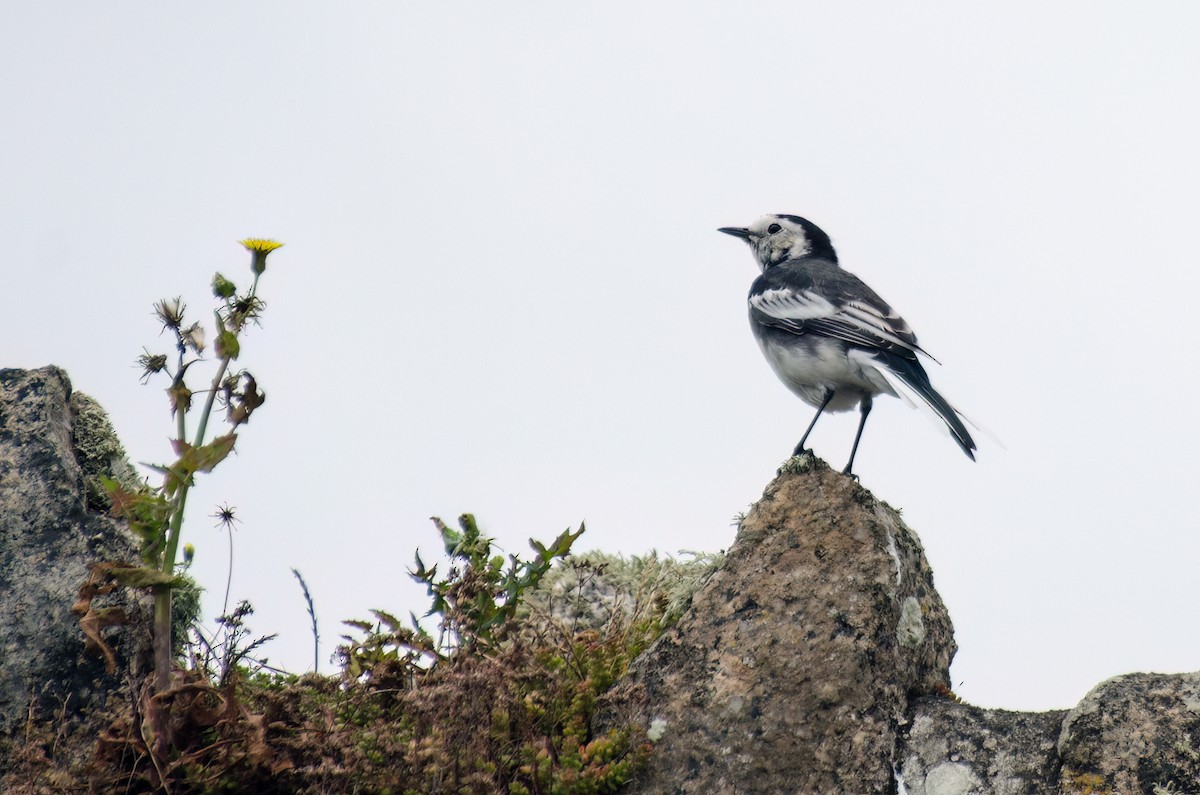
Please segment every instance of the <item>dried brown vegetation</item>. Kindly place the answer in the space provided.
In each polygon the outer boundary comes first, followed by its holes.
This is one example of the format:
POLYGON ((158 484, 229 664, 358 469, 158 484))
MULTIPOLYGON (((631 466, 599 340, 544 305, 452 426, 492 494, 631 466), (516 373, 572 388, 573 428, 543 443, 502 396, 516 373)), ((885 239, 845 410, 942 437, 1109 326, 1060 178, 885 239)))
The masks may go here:
MULTIPOLYGON (((171 689, 153 697, 148 686, 130 684, 100 723, 67 725, 51 716, 31 716, 25 736, 10 743, 0 791, 22 795, 53 793, 342 793, 560 795, 615 792, 631 778, 653 748, 642 726, 618 725, 598 735, 591 727, 597 701, 656 636, 681 602, 680 587, 689 588, 713 563, 706 559, 683 564, 666 557, 564 559, 578 533, 565 533, 547 547, 534 542, 535 559, 526 563, 511 555, 506 567, 467 515, 460 531, 438 524, 449 559, 444 577, 419 562, 413 574, 429 586, 439 631, 436 639, 415 622, 409 627, 384 611, 375 611, 375 622, 347 622, 361 633, 347 637, 340 653, 341 676, 283 676, 254 671, 237 650, 218 659, 235 661, 231 667, 201 665, 175 674, 171 689), (171 752, 159 756, 147 707, 151 698, 170 716, 171 752)), ((253 646, 244 632, 233 641, 240 651, 253 646)))

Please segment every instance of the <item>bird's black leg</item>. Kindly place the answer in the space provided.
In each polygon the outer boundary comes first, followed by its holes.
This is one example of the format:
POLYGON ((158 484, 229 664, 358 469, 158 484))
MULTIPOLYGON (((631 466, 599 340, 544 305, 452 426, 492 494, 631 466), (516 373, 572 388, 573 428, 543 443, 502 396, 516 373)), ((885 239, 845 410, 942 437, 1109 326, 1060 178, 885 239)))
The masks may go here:
POLYGON ((861 417, 849 460, 842 473, 857 479, 851 472, 853 463, 865 424, 872 407, 872 398, 868 395, 862 401, 860 405, 861 417))
POLYGON ((823 400, 814 417, 794 451, 793 455, 796 456, 802 455, 805 450, 805 442, 813 429, 817 421, 834 396, 834 390, 827 387, 823 400))

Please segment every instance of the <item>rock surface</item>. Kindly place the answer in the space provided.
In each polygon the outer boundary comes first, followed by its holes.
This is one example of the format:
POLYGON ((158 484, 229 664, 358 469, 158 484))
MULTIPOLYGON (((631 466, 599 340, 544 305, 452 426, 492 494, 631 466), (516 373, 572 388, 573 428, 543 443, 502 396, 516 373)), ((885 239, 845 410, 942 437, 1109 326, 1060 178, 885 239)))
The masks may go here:
POLYGON ((948 668, 955 649, 949 617, 935 589, 920 543, 894 510, 810 455, 789 461, 745 519, 725 560, 698 589, 682 619, 633 664, 627 676, 610 692, 598 728, 622 718, 642 725, 657 743, 648 768, 626 791, 642 795, 777 795, 781 793, 899 793, 903 795, 1200 795, 1200 674, 1130 674, 1101 683, 1074 710, 1027 713, 983 709, 958 702, 949 692, 948 668))
POLYGON ((1174 674, 1135 673, 1112 678, 1095 687, 1067 714, 1057 738, 1057 749, 1062 765, 1060 781, 1063 792, 1084 792, 1081 783, 1102 781, 1095 792, 1132 793, 1200 793, 1200 673, 1174 674))
POLYGON ((939 696, 914 699, 911 723, 898 751, 898 777, 909 795, 966 795, 970 793, 992 793, 1003 795, 1058 793, 1058 760, 1056 742, 1066 711, 1027 713, 982 709, 939 696))
POLYGON ((1030 713, 984 710, 937 697, 916 700, 912 725, 901 747, 899 776, 908 795, 946 795, 1039 793, 1069 795, 1193 795, 1200 792, 1200 673, 1170 675, 1137 673, 1116 677, 1097 686, 1073 710, 1030 713))
POLYGON ((612 692, 609 709, 662 731, 647 771, 630 791, 650 793, 869 793, 894 791, 893 758, 901 727, 907 720, 909 694, 948 689, 948 668, 955 649, 950 618, 933 585, 931 572, 919 543, 894 510, 878 501, 856 483, 809 456, 788 462, 794 469, 776 478, 744 520, 723 565, 698 589, 684 618, 636 661, 627 678, 612 692))
MULTIPOLYGON (((73 394, 67 375, 55 366, 33 370, 0 369, 0 732, 22 724, 31 702, 59 711, 65 701, 67 712, 84 711, 100 705, 119 677, 106 674, 103 659, 84 651, 83 636, 71 607, 93 561, 137 559, 137 546, 124 527, 104 514, 104 495, 97 478, 103 474, 128 480, 133 474, 102 410, 87 395, 73 394)), ((145 645, 126 632, 133 646, 117 646, 126 663, 145 652, 145 645)))

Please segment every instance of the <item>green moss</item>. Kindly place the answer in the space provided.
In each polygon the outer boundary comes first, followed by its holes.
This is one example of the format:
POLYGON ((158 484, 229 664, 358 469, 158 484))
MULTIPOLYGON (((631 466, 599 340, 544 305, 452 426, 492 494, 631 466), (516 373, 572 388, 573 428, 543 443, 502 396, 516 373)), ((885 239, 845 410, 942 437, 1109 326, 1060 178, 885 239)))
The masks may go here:
POLYGON ((115 480, 127 489, 136 490, 145 486, 130 463, 105 411, 94 399, 82 392, 75 392, 71 398, 70 403, 73 413, 73 443, 77 459, 83 472, 85 492, 88 508, 100 512, 107 512, 111 507, 111 498, 101 482, 101 477, 107 477, 115 480))

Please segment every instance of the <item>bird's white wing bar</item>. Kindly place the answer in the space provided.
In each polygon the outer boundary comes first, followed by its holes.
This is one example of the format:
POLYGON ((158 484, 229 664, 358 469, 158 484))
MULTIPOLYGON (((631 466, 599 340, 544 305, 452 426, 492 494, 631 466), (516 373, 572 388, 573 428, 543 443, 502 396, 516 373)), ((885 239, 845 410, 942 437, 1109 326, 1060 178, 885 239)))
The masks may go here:
POLYGON ((795 333, 814 332, 838 338, 870 348, 880 348, 889 344, 911 351, 925 353, 916 343, 909 325, 890 307, 852 300, 838 305, 814 291, 772 288, 750 297, 749 302, 752 308, 774 321, 771 325, 777 325, 795 333))
POLYGON ((796 291, 788 289, 777 288, 767 290, 749 298, 749 302, 753 308, 774 319, 786 321, 800 321, 832 317, 837 314, 838 308, 824 297, 809 291, 796 291))
POLYGON ((841 308, 839 314, 840 318, 848 321, 862 329, 896 345, 915 351, 920 350, 912 339, 912 331, 904 319, 888 307, 882 307, 857 301, 848 301, 841 308), (908 339, 899 335, 906 335, 908 339))

